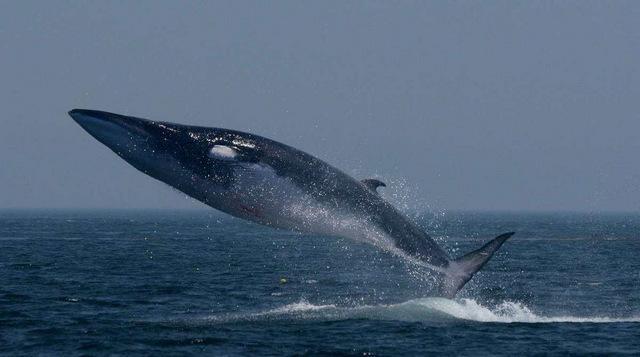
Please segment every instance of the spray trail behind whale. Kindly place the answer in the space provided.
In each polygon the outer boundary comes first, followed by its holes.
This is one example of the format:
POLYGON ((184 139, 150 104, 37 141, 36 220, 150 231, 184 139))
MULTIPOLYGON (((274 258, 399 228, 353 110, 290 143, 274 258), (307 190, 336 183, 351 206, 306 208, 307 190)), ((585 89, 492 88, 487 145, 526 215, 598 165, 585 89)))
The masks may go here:
POLYGON ((303 299, 298 302, 267 310, 250 313, 213 315, 199 318, 188 322, 196 324, 209 324, 232 323, 247 321, 287 320, 302 320, 337 321, 359 319, 414 322, 444 322, 463 321, 483 323, 524 323, 529 324, 552 323, 640 323, 640 316, 615 317, 603 316, 547 315, 541 313, 536 313, 523 303, 511 301, 504 301, 493 307, 485 306, 473 299, 452 300, 443 298, 419 298, 396 304, 380 305, 367 305, 351 307, 342 307, 332 304, 323 305, 310 303, 303 299))

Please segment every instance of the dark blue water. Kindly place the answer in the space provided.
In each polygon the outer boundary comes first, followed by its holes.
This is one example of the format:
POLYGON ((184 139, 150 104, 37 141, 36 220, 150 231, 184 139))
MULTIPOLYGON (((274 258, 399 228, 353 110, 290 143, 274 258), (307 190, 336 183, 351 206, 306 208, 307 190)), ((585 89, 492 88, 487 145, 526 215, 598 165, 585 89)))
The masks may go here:
POLYGON ((430 288, 419 272, 399 258, 365 245, 338 238, 303 235, 269 229, 207 211, 175 212, 107 211, 0 211, 0 353, 29 355, 168 354, 258 355, 321 354, 372 355, 477 354, 595 353, 599 354, 640 353, 640 215, 534 214, 465 214, 425 215, 420 221, 454 256, 468 252, 499 233, 513 230, 518 232, 455 300, 423 297, 430 288))

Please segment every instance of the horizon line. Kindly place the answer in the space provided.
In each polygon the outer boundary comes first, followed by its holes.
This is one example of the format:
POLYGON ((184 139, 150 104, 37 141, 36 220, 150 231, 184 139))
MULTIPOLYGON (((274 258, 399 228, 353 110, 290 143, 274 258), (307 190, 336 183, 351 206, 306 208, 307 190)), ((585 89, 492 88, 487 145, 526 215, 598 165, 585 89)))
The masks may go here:
MULTIPOLYGON (((507 213, 518 214, 553 214, 551 213, 561 214, 640 214, 640 210, 612 210, 608 209, 600 210, 557 209, 446 209, 424 209, 423 210, 411 209, 406 212, 419 213, 447 214, 445 213, 465 213, 469 214, 476 213, 499 213, 503 214, 507 213)), ((188 212, 199 211, 230 216, 231 215, 213 208, 205 207, 177 207, 173 208, 163 207, 0 207, 0 211, 83 211, 165 211, 170 212, 181 211, 188 212)))

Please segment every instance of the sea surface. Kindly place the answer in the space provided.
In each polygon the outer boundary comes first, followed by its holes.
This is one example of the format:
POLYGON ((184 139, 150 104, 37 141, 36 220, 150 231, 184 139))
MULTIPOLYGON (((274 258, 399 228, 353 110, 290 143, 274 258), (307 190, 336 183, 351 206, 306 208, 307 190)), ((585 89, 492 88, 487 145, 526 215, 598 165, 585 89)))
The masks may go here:
POLYGON ((415 217, 454 257, 469 252, 502 232, 517 232, 454 300, 428 297, 429 283, 411 263, 368 245, 339 238, 299 234, 262 227, 208 210, 180 211, 130 211, 0 210, 0 354, 13 355, 271 355, 446 355, 615 354, 640 355, 640 214, 500 213, 427 212, 415 217))

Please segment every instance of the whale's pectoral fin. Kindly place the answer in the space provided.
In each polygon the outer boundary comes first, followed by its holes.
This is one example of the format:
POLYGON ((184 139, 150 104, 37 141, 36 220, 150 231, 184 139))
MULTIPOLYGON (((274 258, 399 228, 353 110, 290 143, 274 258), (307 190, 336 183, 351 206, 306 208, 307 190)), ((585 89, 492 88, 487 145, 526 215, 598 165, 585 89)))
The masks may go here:
POLYGON ((383 186, 381 187, 386 187, 385 183, 379 180, 375 179, 365 179, 360 181, 370 190, 378 194, 377 189, 378 187, 383 186))
POLYGON ((472 277, 476 273, 490 260, 492 256, 501 246, 506 240, 512 236, 515 232, 511 232, 500 235, 479 249, 465 255, 452 261, 446 272, 446 276, 442 288, 443 295, 448 298, 453 298, 455 295, 472 277))

